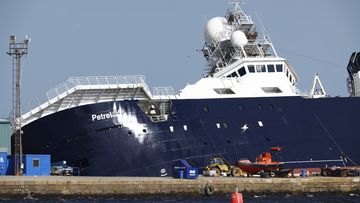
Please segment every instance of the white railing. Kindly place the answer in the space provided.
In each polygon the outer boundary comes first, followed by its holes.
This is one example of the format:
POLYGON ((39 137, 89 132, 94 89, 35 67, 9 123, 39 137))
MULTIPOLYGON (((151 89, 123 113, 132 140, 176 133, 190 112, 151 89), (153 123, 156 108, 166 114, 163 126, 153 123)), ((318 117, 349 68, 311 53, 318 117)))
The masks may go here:
POLYGON ((34 109, 33 106, 39 106, 44 103, 49 102, 54 99, 62 97, 66 93, 70 93, 76 90, 77 87, 82 86, 102 86, 106 85, 110 86, 115 85, 119 86, 120 85, 141 85, 144 89, 149 95, 151 98, 151 92, 146 83, 145 82, 145 76, 141 75, 127 75, 123 76, 97 76, 75 77, 71 77, 63 83, 50 90, 46 93, 46 97, 42 99, 38 99, 35 105, 32 103, 27 103, 30 111, 34 109))
POLYGON ((175 94, 174 89, 171 87, 154 87, 152 92, 153 94, 153 96, 163 96, 167 97, 174 96, 175 94))
POLYGON ((93 86, 114 85, 131 84, 142 85, 148 93, 150 93, 149 89, 146 84, 145 81, 145 76, 141 75, 128 75, 124 76, 98 76, 76 77, 72 77, 70 78, 65 82, 48 91, 46 95, 47 95, 48 100, 51 100, 69 91, 78 86, 93 86))

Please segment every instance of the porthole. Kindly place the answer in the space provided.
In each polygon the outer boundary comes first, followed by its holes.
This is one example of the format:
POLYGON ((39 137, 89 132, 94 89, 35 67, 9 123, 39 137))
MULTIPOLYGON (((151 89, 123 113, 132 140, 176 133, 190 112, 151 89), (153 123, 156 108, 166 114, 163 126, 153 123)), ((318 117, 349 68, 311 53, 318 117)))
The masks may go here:
POLYGON ((226 122, 222 123, 222 125, 224 128, 228 128, 229 126, 230 125, 226 122))
POLYGON ((239 105, 238 107, 240 111, 243 111, 244 109, 243 105, 239 105))
POLYGON ((204 112, 208 112, 209 110, 210 109, 206 106, 204 106, 203 109, 204 112))

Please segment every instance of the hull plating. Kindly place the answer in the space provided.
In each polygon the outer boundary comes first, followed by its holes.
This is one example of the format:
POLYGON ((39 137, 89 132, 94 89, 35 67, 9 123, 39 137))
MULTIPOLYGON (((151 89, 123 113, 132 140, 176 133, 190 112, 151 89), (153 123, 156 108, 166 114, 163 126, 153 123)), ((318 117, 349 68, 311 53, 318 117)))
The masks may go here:
MULTIPOLYGON (((24 153, 43 153, 52 155, 52 161, 67 160, 70 165, 80 166, 82 175, 113 176, 121 175, 132 176, 162 176, 171 175, 174 164, 181 159, 185 159, 201 169, 208 164, 211 156, 216 155, 223 155, 228 161, 235 162, 240 159, 248 159, 252 161, 261 153, 275 146, 282 146, 282 161, 336 160, 342 157, 346 165, 352 165, 351 160, 360 164, 360 151, 357 146, 360 142, 359 129, 360 98, 336 98, 306 99, 299 97, 272 98, 201 99, 197 100, 171 100, 171 114, 165 122, 152 122, 140 108, 135 100, 130 100, 92 104, 62 111, 37 120, 23 127, 23 143, 24 153)), ((321 162, 304 165, 309 167, 329 165, 342 165, 342 162, 321 162)))

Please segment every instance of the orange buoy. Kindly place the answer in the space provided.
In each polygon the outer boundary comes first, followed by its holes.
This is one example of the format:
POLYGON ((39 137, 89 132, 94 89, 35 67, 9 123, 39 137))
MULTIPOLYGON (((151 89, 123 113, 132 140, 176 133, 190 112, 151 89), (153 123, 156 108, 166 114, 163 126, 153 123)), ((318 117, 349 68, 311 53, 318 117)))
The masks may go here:
POLYGON ((232 193, 231 198, 231 203, 243 203, 243 200, 242 193, 240 193, 239 194, 238 189, 237 187, 234 193, 232 193))

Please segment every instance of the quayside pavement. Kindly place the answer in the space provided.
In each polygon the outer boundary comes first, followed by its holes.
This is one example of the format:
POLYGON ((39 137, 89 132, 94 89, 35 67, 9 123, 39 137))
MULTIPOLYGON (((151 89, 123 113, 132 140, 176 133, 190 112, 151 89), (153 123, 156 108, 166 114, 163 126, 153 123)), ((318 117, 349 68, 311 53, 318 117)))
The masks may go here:
POLYGON ((143 195, 194 195, 231 194, 237 187, 239 192, 248 193, 283 193, 292 194, 315 193, 323 193, 332 192, 347 193, 360 192, 360 177, 321 177, 289 178, 250 178, 228 177, 200 177, 194 180, 153 177, 95 177, 53 176, 40 177, 32 176, 0 176, 0 196, 37 195, 79 196, 110 196, 143 195))

